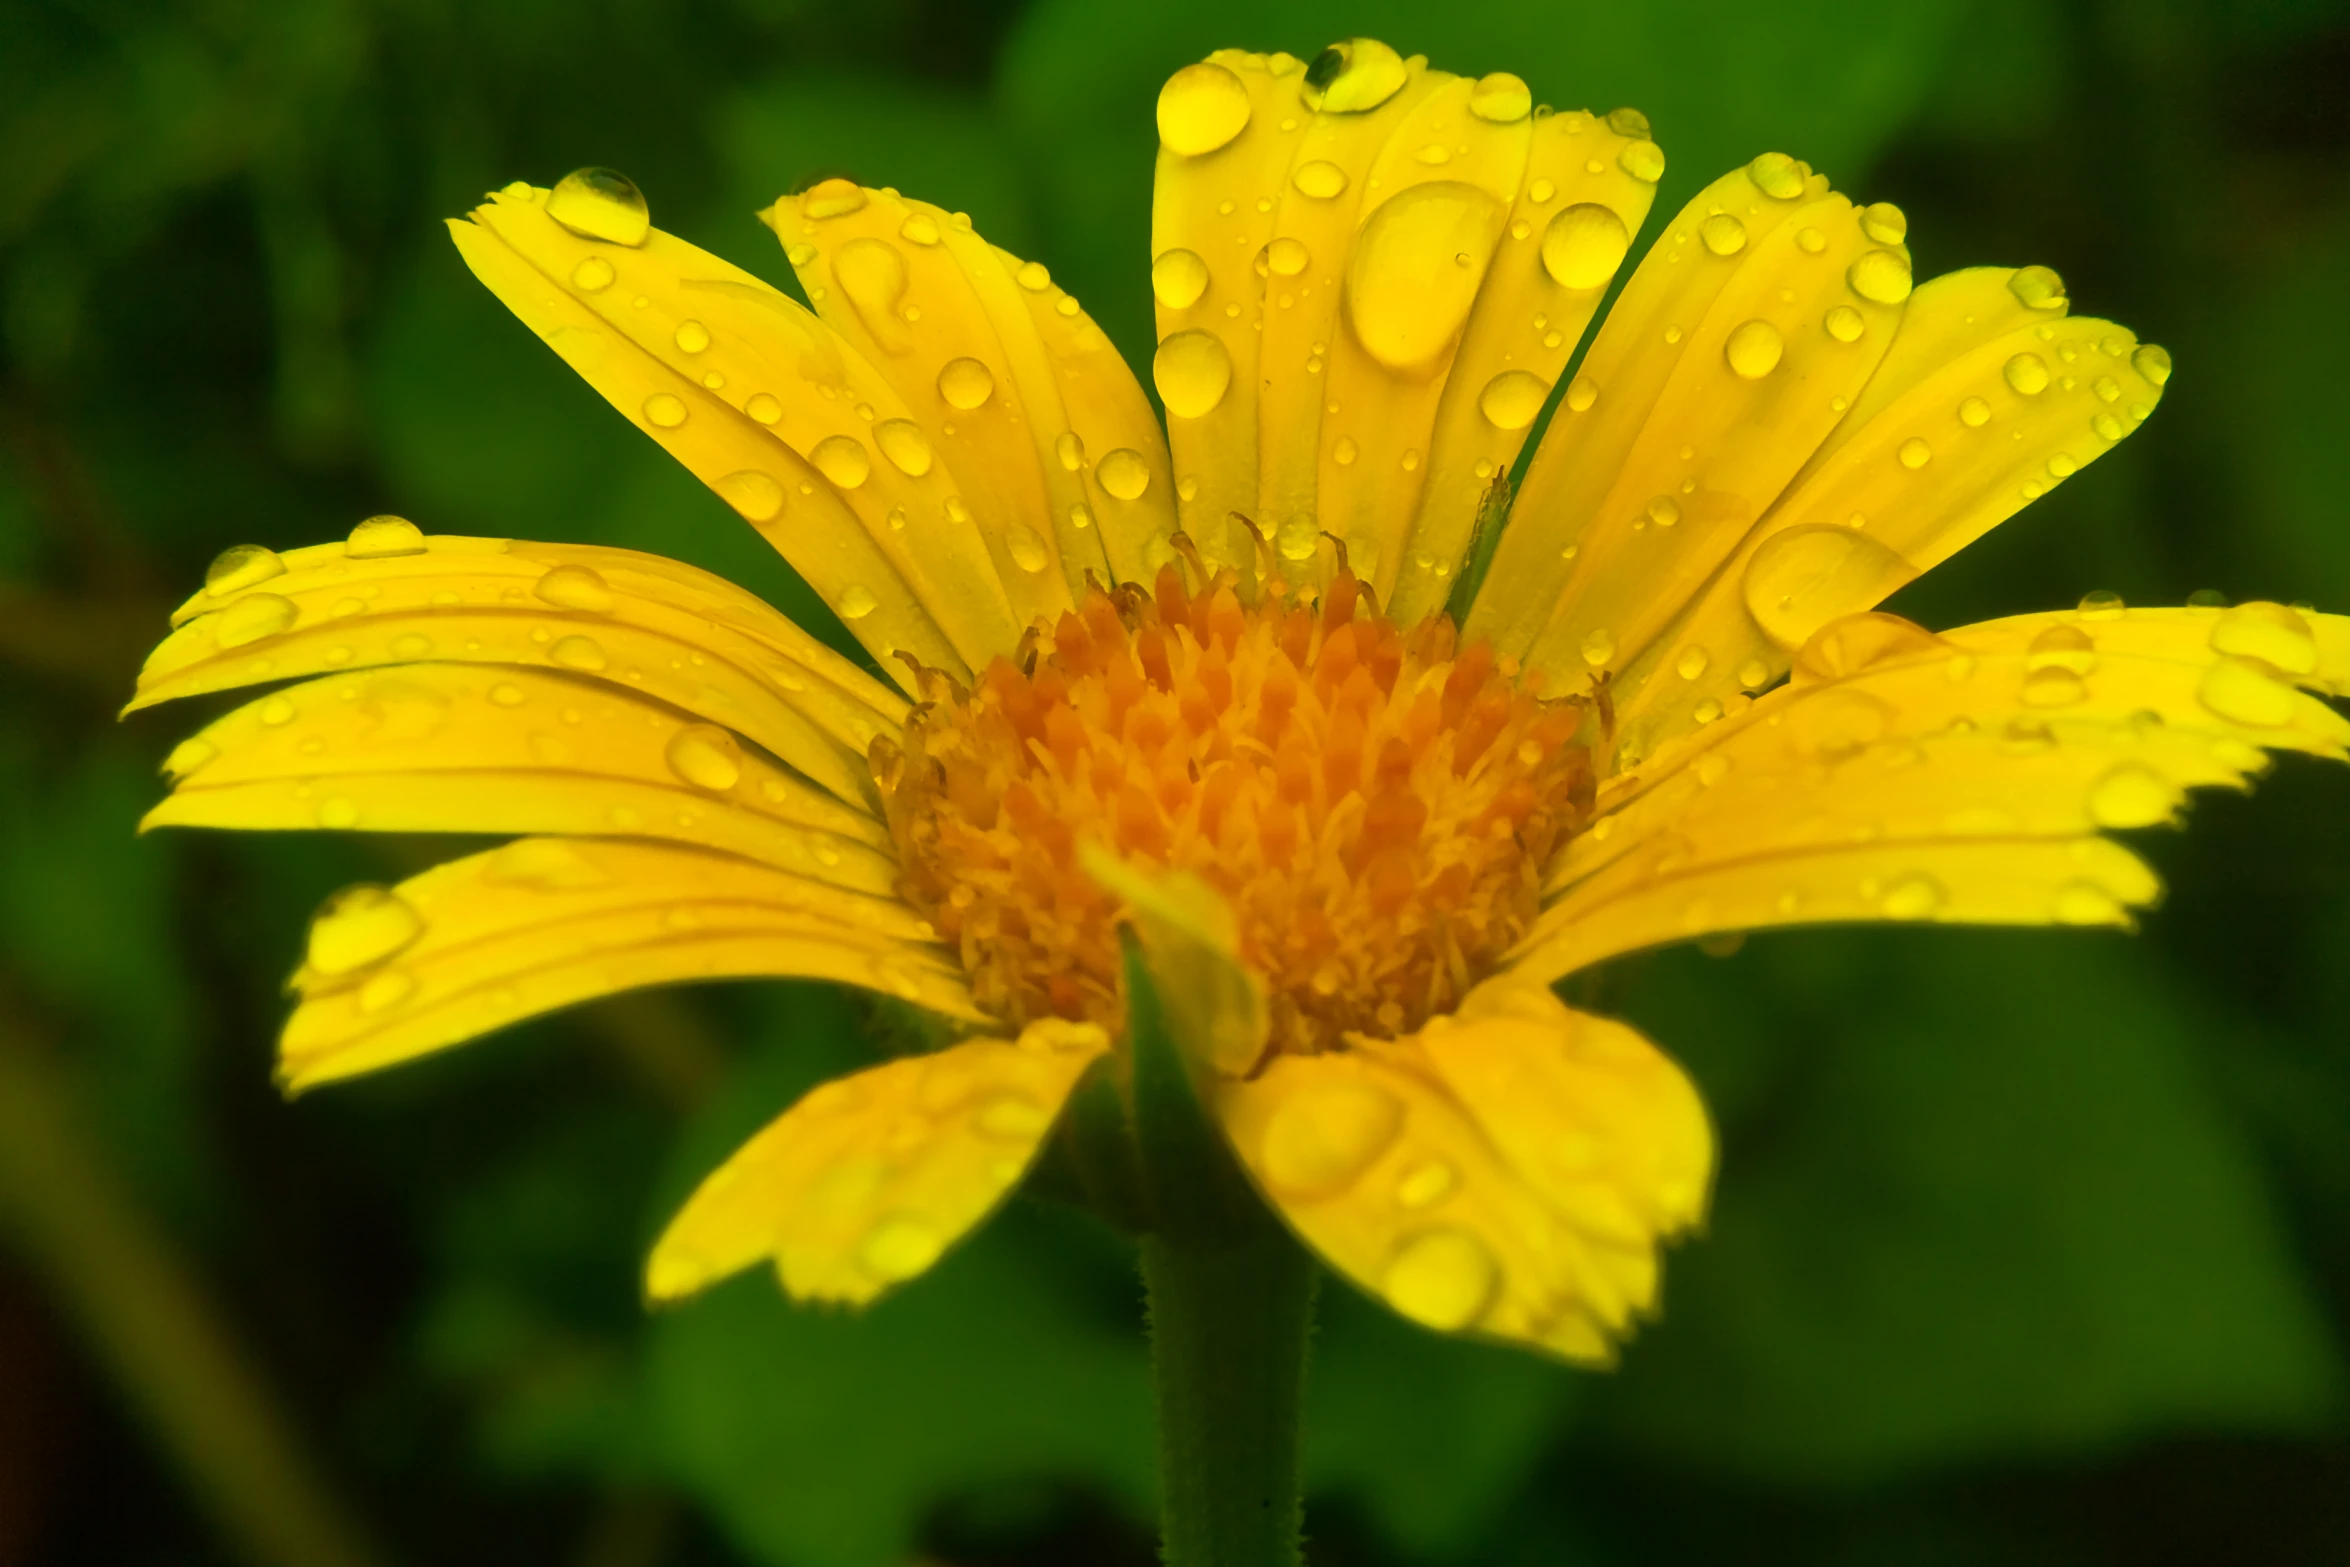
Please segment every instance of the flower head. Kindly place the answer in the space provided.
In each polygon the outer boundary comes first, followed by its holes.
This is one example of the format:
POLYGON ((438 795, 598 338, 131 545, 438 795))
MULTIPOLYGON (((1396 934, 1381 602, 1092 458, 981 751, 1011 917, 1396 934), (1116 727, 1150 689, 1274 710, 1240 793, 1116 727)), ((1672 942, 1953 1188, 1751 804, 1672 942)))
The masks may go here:
POLYGON ((496 833, 513 841, 320 912, 282 1047, 290 1087, 371 1071, 623 987, 718 976, 807 975, 881 991, 950 1019, 967 1037, 827 1085, 790 1109, 705 1183, 656 1248, 649 1288, 672 1297, 765 1258, 799 1296, 862 1302, 923 1270, 1019 1182, 1082 1082, 1126 1083, 1121 929, 1138 931, 1211 1109, 1259 1190, 1326 1262, 1418 1321, 1598 1361, 1656 1301, 1658 1245, 1702 1217, 1713 1146, 1694 1088, 1631 1028, 1563 1006, 1550 983, 1622 952, 1720 932, 1854 919, 2127 926, 2157 884, 2104 830, 2171 822, 2188 788, 2245 785, 2277 747, 2339 757, 2350 727, 2317 697, 2350 678, 2350 622, 2277 605, 2131 611, 2112 600, 1937 633, 1875 610, 1883 598, 2107 451, 2153 411, 2170 361, 2114 324, 2078 317, 2046 268, 1975 268, 1914 285, 1899 209, 1853 202, 1798 160, 1768 152, 1711 184, 1665 225, 1569 379, 1573 357, 1642 227, 1665 160, 1639 113, 1550 113, 1516 76, 1457 77, 1358 38, 1312 61, 1220 51, 1165 84, 1151 265, 1163 430, 1136 378, 1047 268, 988 246, 964 215, 832 178, 766 211, 813 309, 655 227, 633 185, 602 170, 500 191, 451 230, 469 266, 577 371, 776 544, 870 654, 878 677, 706 572, 634 552, 440 536, 374 517, 339 545, 226 552, 144 671, 136 703, 291 680, 179 746, 153 823, 496 833), (1549 426, 1513 495, 1506 479, 1547 408, 1549 426))

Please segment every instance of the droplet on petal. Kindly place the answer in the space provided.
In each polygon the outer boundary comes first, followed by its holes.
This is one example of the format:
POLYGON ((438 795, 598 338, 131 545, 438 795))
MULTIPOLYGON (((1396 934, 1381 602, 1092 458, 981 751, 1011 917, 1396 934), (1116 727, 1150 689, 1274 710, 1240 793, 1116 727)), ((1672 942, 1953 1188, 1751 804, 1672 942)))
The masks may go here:
POLYGON ((1172 248, 1158 256, 1151 266, 1151 282, 1154 295, 1160 304, 1169 310, 1185 310, 1197 302, 1207 287, 1210 277, 1206 263, 1197 253, 1185 248, 1172 248))
POLYGON ((615 607, 616 597, 602 575, 589 566, 567 562, 551 568, 534 583, 533 593, 541 600, 558 608, 596 613, 607 613, 615 607))
POLYGON ((972 357, 958 357, 948 361, 941 369, 937 383, 940 395, 950 406, 963 411, 974 411, 986 404, 994 393, 994 374, 984 362, 972 357))
POLYGON ((1130 448, 1118 448, 1104 455, 1096 467, 1096 477, 1104 492, 1116 499, 1127 501, 1139 499, 1147 490, 1150 479, 1149 467, 1140 453, 1130 448))
POLYGON ((547 214, 567 230, 586 238, 633 247, 643 245, 650 230, 649 207, 640 189, 624 175, 606 168, 586 167, 567 174, 553 187, 546 204, 547 214))
POLYGON ((205 586, 208 597, 227 597, 284 573, 287 569, 283 559, 265 545, 245 544, 228 547, 214 558, 205 572, 205 586))
POLYGON ((1389 1304, 1402 1315, 1436 1331, 1456 1331, 1473 1325, 1487 1310, 1499 1283, 1500 1265, 1484 1242, 1464 1230, 1444 1229, 1425 1233, 1404 1244, 1388 1265, 1382 1279, 1382 1291, 1389 1304))
POLYGON ((1596 203, 1576 203, 1554 215, 1545 229, 1541 253, 1544 269, 1563 287, 1586 289, 1601 287, 1611 279, 1629 249, 1630 234, 1623 220, 1612 208, 1596 203))
POLYGON ((1509 431, 1524 430, 1534 422, 1549 394, 1551 384, 1527 370, 1510 370, 1501 372, 1488 381, 1479 396, 1480 412, 1497 428, 1509 431))
POLYGON ((390 514, 381 514, 364 520, 353 528, 346 542, 346 555, 353 559, 371 559, 392 558, 424 553, 428 546, 420 529, 408 519, 390 514))
POLYGON ((1195 329, 1174 333, 1159 345, 1153 363, 1153 380, 1170 415, 1196 419, 1213 410, 1224 398, 1232 377, 1232 358, 1222 341, 1211 332, 1195 329))
POLYGON ((669 765, 680 777, 699 788, 722 793, 732 789, 740 780, 743 769, 741 748, 731 733, 719 726, 703 723, 683 726, 670 738, 665 753, 669 765))
POLYGON ((411 945, 424 933, 425 923, 418 911, 394 890, 374 883, 350 886, 330 897, 313 918, 308 934, 306 955, 308 966, 321 976, 335 977, 355 972, 386 960, 411 945))
POLYGON ((1226 146, 1246 127, 1252 114, 1248 90, 1233 70, 1213 62, 1198 62, 1176 71, 1163 86, 1157 101, 1156 119, 1161 141, 1170 151, 1185 156, 1200 156, 1226 146))
POLYGON ((277 594, 254 592, 234 601, 212 620, 215 642, 224 649, 244 646, 289 629, 299 616, 298 606, 291 600, 277 594))

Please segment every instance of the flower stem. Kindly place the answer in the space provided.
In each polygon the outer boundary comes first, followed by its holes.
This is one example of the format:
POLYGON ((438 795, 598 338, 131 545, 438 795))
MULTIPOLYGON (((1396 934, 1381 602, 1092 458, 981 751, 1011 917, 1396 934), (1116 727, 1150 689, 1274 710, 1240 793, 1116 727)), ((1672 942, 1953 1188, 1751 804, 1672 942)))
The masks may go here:
POLYGON ((1127 960, 1135 1141, 1151 1221, 1140 1248, 1150 1311, 1163 1489, 1162 1558, 1167 1567, 1299 1567, 1302 1397, 1317 1274, 1313 1260, 1271 1215, 1251 1188, 1201 1103, 1181 1044, 1173 1038, 1139 953, 1130 948, 1127 960))

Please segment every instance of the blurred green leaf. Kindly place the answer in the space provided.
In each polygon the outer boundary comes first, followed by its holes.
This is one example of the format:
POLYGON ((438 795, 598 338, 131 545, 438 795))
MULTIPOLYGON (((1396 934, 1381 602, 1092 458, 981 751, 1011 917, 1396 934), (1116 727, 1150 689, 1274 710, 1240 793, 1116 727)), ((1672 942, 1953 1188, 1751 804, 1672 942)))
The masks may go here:
MULTIPOLYGON (((2305 1429, 2338 1409, 2340 1369, 2237 1133, 2217 1115, 2192 1061, 2199 1037, 2225 1038, 2225 1022, 2193 1017, 2140 948, 2099 937, 1938 932, 1785 937, 1751 945, 1737 964, 1702 983, 1745 991, 1746 1006, 1706 1009, 1707 1028, 1766 1039, 1780 1080, 1730 1126, 1711 1232, 1670 1262, 1665 1315, 1602 1392, 1602 1431, 1655 1450, 1786 1479, 1847 1481, 2004 1453, 2101 1451, 2172 1428, 2305 1429)), ((1715 1041, 1675 1026, 1694 960, 1665 959, 1643 976, 1630 1010, 1665 1044, 1685 1047, 1702 1083, 1715 1041)))

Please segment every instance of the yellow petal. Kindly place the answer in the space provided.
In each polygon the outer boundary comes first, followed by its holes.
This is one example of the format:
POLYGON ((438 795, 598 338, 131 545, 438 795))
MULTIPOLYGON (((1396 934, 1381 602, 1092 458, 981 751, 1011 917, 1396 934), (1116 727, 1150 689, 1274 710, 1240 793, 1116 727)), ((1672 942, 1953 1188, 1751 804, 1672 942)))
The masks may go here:
POLYGON ((1262 1055, 1269 1033, 1263 981, 1245 967, 1238 954, 1238 926, 1227 902, 1196 877, 1184 871, 1156 872, 1124 863, 1096 843, 1080 844, 1080 863, 1087 874, 1122 899, 1145 952, 1159 996, 1177 1040, 1194 1061, 1228 1077, 1246 1075, 1262 1055))
POLYGON ((1072 604, 1070 568, 1101 567, 1098 539, 1077 537, 1067 509, 1083 492, 1056 462, 1048 474, 1043 459, 1065 422, 1050 363, 1011 276, 964 216, 832 179, 796 196, 781 197, 760 216, 776 233, 824 322, 884 374, 932 442, 965 512, 992 555, 1020 626, 1072 604))
POLYGON ((1717 182, 1684 208, 1627 286, 1579 371, 1592 395, 1586 408, 1555 420, 1529 470, 1488 579, 1499 591, 1475 605, 1468 629, 1568 679, 1626 668, 1702 587, 1842 417, 1889 347, 1908 287, 1908 255, 1873 238, 1850 201, 1825 189, 1825 181, 1760 161, 1717 182))
POLYGON ((894 896, 895 868, 886 828, 875 818, 817 790, 718 728, 627 692, 550 673, 472 665, 420 664, 309 681, 238 708, 181 745, 168 762, 175 788, 141 824, 267 829, 324 828, 411 832, 539 833, 648 836, 721 849, 827 883, 880 896, 894 896))
POLYGON ((478 278, 608 400, 759 528, 901 685, 913 679, 895 656, 901 649, 960 676, 1008 641, 1013 623, 994 572, 969 530, 948 514, 939 479, 917 479, 873 454, 858 407, 871 407, 876 424, 901 415, 882 380, 855 364, 838 339, 774 288, 656 229, 640 247, 603 244, 575 235, 546 215, 542 193, 502 194, 450 228, 459 250, 478 278))
POLYGON ((1624 168, 1626 149, 1645 141, 1644 133, 1628 134, 1589 114, 1571 111, 1534 120, 1529 156, 1502 245, 1484 282, 1444 392, 1429 445, 1426 483, 1408 536, 1395 560, 1390 613, 1406 625, 1442 607, 1452 588, 1451 574, 1468 548, 1479 502, 1494 475, 1510 471, 1539 407, 1569 361, 1652 204, 1656 186, 1624 168))
POLYGON ((518 665, 625 685, 752 738, 845 801, 862 809, 872 794, 864 755, 874 735, 896 731, 908 709, 899 697, 746 592, 682 563, 625 550, 426 535, 412 554, 354 559, 339 542, 285 552, 269 578, 229 593, 199 592, 173 615, 175 631, 150 654, 129 709, 250 684, 426 660, 518 665), (255 637, 240 603, 263 602, 283 629, 255 637))
POLYGON ((888 1063, 818 1087, 768 1126, 704 1181, 659 1239, 648 1265, 647 1292, 656 1301, 679 1299, 769 1256, 795 1298, 863 1304, 922 1272, 999 1204, 1025 1173, 1085 1070, 1110 1047, 1098 1027, 1049 1019, 1030 1025, 1018 1042, 980 1040, 888 1063))
POLYGON ((1712 1137, 1694 1090, 1674 1065, 1622 1024, 1569 1011, 1546 991, 1504 978, 1474 991, 1459 1013, 1404 1041, 1355 1040, 1346 1053, 1277 1057, 1258 1079, 1217 1083, 1216 1104, 1244 1166, 1285 1218, 1331 1267, 1424 1326, 1518 1343, 1579 1362, 1604 1362, 1637 1318, 1655 1307, 1658 1244, 1701 1218, 1712 1169, 1712 1137))
POLYGON ((1774 680, 1806 637, 1830 620, 1869 608, 2100 456, 2140 424, 2158 403, 2169 360, 2109 321, 2063 317, 2064 300, 2032 288, 2045 269, 1979 268, 1934 279, 1911 297, 1892 349, 1844 421, 1672 630, 1617 685, 1622 737, 1635 756, 1695 727, 1698 707, 1726 702, 1755 670, 1774 680), (1695 678, 1677 678, 1677 670, 1701 662, 1695 678))
POLYGON ((1298 148, 1315 116, 1299 99, 1303 66, 1293 58, 1222 49, 1200 64, 1183 68, 1161 92, 1162 141, 1154 188, 1151 252, 1159 344, 1152 377, 1165 407, 1182 525, 1212 563, 1247 560, 1228 521, 1231 514, 1258 515, 1259 316, 1265 287, 1254 263, 1274 235, 1275 215, 1298 148), (1219 142, 1212 138, 1237 118, 1240 125, 1219 142), (1207 128, 1190 135, 1194 109, 1207 128))
POLYGON ((2264 749, 2350 755, 2350 723, 2296 684, 2337 692, 2350 683, 2350 637, 2341 619, 2251 603, 2230 611, 2157 609, 2023 616, 1930 636, 1882 616, 1859 616, 1823 629, 1798 656, 1798 679, 1676 747, 1601 798, 1599 819, 1564 852, 1549 881, 1550 904, 1523 949, 1522 971, 1548 979, 1614 954, 1719 930, 1860 919, 2125 925, 2160 889, 2142 864, 2096 833, 2165 823, 2191 788, 2242 787, 2265 766, 2264 749), (1874 660, 1836 655, 1837 645, 1883 649, 1874 660))
POLYGON ((743 977, 816 977, 881 991, 949 1015, 981 1022, 950 954, 935 946, 925 925, 903 906, 734 857, 695 848, 625 840, 528 838, 430 870, 370 899, 347 896, 332 902, 313 925, 310 959, 292 981, 300 1000, 281 1040, 281 1079, 291 1091, 379 1069, 581 1001, 644 985, 743 977))

